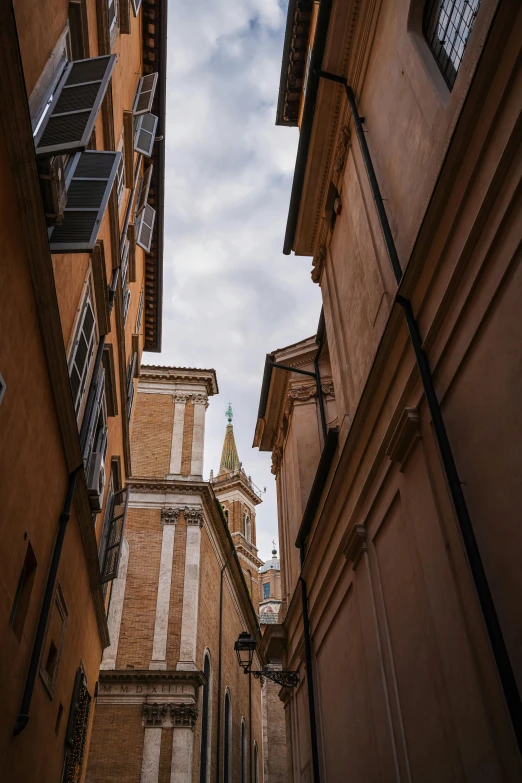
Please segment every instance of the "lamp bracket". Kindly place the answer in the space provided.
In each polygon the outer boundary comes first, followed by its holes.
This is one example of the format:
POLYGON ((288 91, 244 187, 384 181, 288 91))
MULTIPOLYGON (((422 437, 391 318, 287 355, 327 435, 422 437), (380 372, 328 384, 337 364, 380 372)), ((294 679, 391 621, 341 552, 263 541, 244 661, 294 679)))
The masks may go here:
POLYGON ((270 669, 266 667, 259 671, 245 670, 245 673, 249 673, 253 675, 255 679, 267 678, 273 681, 282 687, 288 688, 292 688, 297 686, 299 682, 299 675, 297 671, 279 670, 270 669))

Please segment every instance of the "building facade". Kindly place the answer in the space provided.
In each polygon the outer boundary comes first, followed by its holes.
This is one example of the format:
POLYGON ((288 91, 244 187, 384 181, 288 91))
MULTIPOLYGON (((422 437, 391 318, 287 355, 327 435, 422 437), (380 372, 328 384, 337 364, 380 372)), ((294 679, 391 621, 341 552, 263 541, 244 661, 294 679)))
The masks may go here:
POLYGON ((267 357, 254 444, 272 454, 277 487, 282 584, 281 624, 268 626, 262 645, 281 649, 286 668, 300 670, 300 687, 283 695, 290 732, 294 782, 305 781, 517 781, 522 776, 522 625, 518 608, 521 486, 520 462, 522 357, 520 341, 520 213, 521 8, 510 0, 357 2, 290 0, 278 105, 278 125, 300 125, 300 138, 283 252, 312 258, 312 281, 320 286, 324 307, 316 336, 274 352, 267 357))
POLYGON ((218 392, 215 371, 165 367, 142 367, 133 429, 132 456, 134 472, 119 576, 115 584, 108 617, 111 644, 103 656, 86 780, 90 783, 132 783, 261 782, 262 744, 260 681, 245 676, 237 661, 234 644, 242 630, 259 637, 257 619, 234 543, 221 507, 209 482, 203 480, 203 457, 205 414, 209 397, 218 392))
POLYGON ((134 390, 143 350, 160 350, 164 146, 166 1, 44 0, 36 4, 19 0, 0 4, 0 56, 4 75, 0 88, 1 225, 5 246, 0 278, 0 321, 3 338, 0 362, 0 468, 3 510, 0 514, 0 675, 3 708, 0 723, 0 765, 10 780, 77 781, 83 778, 100 660, 109 639, 106 614, 113 579, 117 574, 131 470, 130 437, 134 390))

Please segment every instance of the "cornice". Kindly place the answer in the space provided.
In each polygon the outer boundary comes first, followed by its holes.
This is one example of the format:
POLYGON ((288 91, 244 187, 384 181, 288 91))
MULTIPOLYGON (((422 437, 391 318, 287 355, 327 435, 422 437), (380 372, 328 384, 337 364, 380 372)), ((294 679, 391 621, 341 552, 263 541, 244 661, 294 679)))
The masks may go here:
POLYGON ((170 671, 146 670, 136 670, 101 670, 99 673, 99 683, 120 682, 124 683, 163 682, 190 684, 198 687, 205 684, 207 680, 205 674, 201 671, 182 671, 174 670, 170 671))
POLYGON ((215 369, 184 368, 150 365, 142 365, 140 377, 144 381, 169 381, 175 383, 183 383, 191 385, 199 385, 204 384, 208 395, 212 396, 219 393, 215 369))

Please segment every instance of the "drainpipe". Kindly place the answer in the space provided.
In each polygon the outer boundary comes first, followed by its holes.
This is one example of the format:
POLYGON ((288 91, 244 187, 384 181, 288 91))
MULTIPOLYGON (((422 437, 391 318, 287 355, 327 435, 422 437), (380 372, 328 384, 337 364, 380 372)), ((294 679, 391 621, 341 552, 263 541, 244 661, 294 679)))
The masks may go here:
MULTIPOLYGON (((410 300, 398 293, 394 300, 403 310, 430 413, 440 456, 453 504, 494 659, 519 749, 522 756, 522 702, 480 553, 441 410, 427 357, 422 346, 422 339, 410 300)), ((398 287, 401 283, 403 275, 394 241, 363 129, 364 118, 359 115, 353 91, 344 77, 320 71, 319 76, 344 86, 355 127, 383 234, 390 262, 398 287)))
POLYGON ((19 735, 25 728, 29 720, 29 711, 40 657, 48 619, 64 540, 71 509, 78 473, 83 466, 79 465, 69 476, 67 489, 61 513, 58 522, 58 529, 43 600, 27 677, 19 714, 13 732, 15 736, 19 735))
POLYGON ((225 562, 221 568, 220 575, 219 621, 219 641, 218 664, 218 685, 217 692, 218 708, 217 717, 216 772, 216 783, 220 782, 220 762, 221 740, 220 736, 221 732, 221 699, 222 659, 222 628, 223 606, 223 597, 224 573, 230 559, 235 551, 234 546, 230 551, 225 562))
POLYGON ((252 731, 252 676, 250 671, 249 673, 249 779, 250 783, 253 783, 253 754, 252 731))

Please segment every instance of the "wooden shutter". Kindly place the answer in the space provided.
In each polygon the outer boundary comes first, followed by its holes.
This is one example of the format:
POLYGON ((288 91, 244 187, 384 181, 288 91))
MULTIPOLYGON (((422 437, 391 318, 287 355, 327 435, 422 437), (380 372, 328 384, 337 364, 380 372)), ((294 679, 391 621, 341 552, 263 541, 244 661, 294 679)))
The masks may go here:
POLYGON ((143 248, 148 253, 150 252, 152 241, 153 230, 156 213, 154 209, 148 204, 146 204, 138 216, 137 225, 138 226, 137 231, 136 244, 143 248))
POLYGON ((105 370, 102 366, 96 385, 96 390, 92 406, 90 410, 86 410, 84 415, 89 417, 88 424, 85 435, 85 439, 83 449, 83 460, 86 465, 94 448, 98 444, 94 444, 94 438, 97 430, 97 426, 102 404, 105 385, 105 370))
POLYGON ((95 316, 89 293, 85 297, 71 352, 69 363, 69 374, 75 412, 78 415, 85 390, 90 363, 94 352, 95 334, 95 316))
POLYGON ((143 0, 132 0, 134 15, 137 16, 141 7, 142 1, 143 0))
POLYGON ((140 187, 136 211, 139 212, 145 205, 147 203, 153 169, 152 163, 145 171, 140 183, 140 187))
POLYGON ((76 155, 67 179, 67 204, 62 223, 54 227, 50 235, 50 248, 52 253, 81 252, 92 252, 95 246, 101 224, 107 204, 116 176, 121 154, 120 152, 88 151, 76 155))
POLYGON ((152 153, 158 119, 155 115, 148 113, 139 116, 135 133, 134 142, 134 149, 147 157, 151 157, 152 153))
POLYGON ((90 137, 116 61, 116 55, 99 57, 76 61, 69 63, 55 92, 47 114, 35 138, 36 155, 47 157, 62 154, 69 154, 86 149, 90 137))
POLYGON ((141 78, 137 90, 133 106, 133 111, 134 115, 139 115, 147 113, 151 111, 158 77, 158 73, 151 73, 141 78))
POLYGON ((125 488, 114 494, 112 517, 108 531, 101 571, 101 582, 104 583, 116 578, 118 573, 127 514, 129 494, 129 487, 125 488))
POLYGON ((135 389, 134 384, 135 371, 136 367, 137 357, 136 353, 134 353, 128 367, 127 386, 127 409, 128 419, 130 420, 132 409, 135 389))
POLYGON ((87 683, 83 669, 79 667, 76 674, 66 735, 66 753, 62 778, 62 783, 79 783, 81 776, 92 698, 87 688, 87 683))

